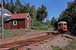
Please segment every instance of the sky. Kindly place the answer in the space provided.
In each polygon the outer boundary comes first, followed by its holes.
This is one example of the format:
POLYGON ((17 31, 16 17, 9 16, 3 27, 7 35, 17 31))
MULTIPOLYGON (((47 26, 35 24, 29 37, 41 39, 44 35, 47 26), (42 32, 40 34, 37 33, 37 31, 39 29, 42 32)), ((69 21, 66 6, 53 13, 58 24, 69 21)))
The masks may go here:
MULTIPOLYGON (((22 4, 28 3, 29 1, 30 5, 35 5, 36 7, 37 8, 41 6, 43 3, 47 8, 48 14, 47 19, 49 20, 53 19, 51 18, 54 17, 58 18, 62 11, 66 9, 67 5, 67 2, 72 2, 74 0, 20 0, 22 4)), ((15 0, 15 1, 16 1, 17 0, 15 0)))

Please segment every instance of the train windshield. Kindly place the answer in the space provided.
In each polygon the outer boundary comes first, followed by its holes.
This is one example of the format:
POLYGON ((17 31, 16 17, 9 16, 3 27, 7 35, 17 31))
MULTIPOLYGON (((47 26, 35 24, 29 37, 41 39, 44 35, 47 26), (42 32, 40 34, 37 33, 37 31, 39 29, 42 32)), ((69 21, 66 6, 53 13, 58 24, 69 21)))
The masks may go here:
POLYGON ((67 23, 64 23, 64 25, 67 25, 67 23))
POLYGON ((58 26, 68 25, 67 24, 67 23, 59 23, 58 26))

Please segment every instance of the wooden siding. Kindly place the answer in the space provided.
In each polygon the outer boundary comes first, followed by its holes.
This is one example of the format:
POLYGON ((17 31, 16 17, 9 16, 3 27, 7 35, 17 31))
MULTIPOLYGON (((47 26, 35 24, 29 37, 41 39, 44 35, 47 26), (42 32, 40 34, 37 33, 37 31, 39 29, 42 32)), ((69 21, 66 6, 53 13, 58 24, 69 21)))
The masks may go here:
POLYGON ((25 28, 25 19, 21 20, 18 20, 18 24, 17 22, 18 25, 17 28, 20 29, 25 28))
POLYGON ((7 29, 25 29, 29 30, 30 28, 30 19, 28 18, 25 18, 21 19, 12 19, 4 23, 4 28, 7 29), (17 21, 17 25, 13 25, 13 21, 17 21))
POLYGON ((11 21, 6 21, 8 22, 4 23, 4 29, 11 29, 12 24, 11 21))
POLYGON ((21 29, 25 28, 25 19, 16 19, 12 20, 12 29, 21 29), (15 26, 13 25, 13 21, 16 20, 17 20, 17 25, 15 26))

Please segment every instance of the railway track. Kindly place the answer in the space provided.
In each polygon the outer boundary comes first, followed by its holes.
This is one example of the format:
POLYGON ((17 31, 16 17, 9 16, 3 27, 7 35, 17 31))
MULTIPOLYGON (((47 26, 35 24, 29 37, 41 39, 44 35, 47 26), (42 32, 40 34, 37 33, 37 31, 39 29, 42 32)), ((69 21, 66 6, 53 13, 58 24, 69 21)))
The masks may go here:
POLYGON ((47 33, 43 34, 45 35, 42 34, 38 36, 37 35, 35 36, 31 36, 31 38, 24 40, 19 41, 11 43, 0 45, 0 49, 4 49, 7 50, 13 47, 19 48, 25 46, 33 45, 34 44, 45 40, 51 38, 51 40, 55 38, 55 37, 59 35, 60 34, 50 34, 49 32, 47 33))

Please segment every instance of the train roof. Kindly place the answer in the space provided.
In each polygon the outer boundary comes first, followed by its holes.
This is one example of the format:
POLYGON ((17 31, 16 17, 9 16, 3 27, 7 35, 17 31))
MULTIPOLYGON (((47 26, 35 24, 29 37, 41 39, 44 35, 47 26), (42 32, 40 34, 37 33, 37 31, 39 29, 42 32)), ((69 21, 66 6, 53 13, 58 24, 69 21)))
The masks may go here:
POLYGON ((68 23, 64 21, 60 21, 59 23, 58 21, 58 25, 60 23, 68 23))

